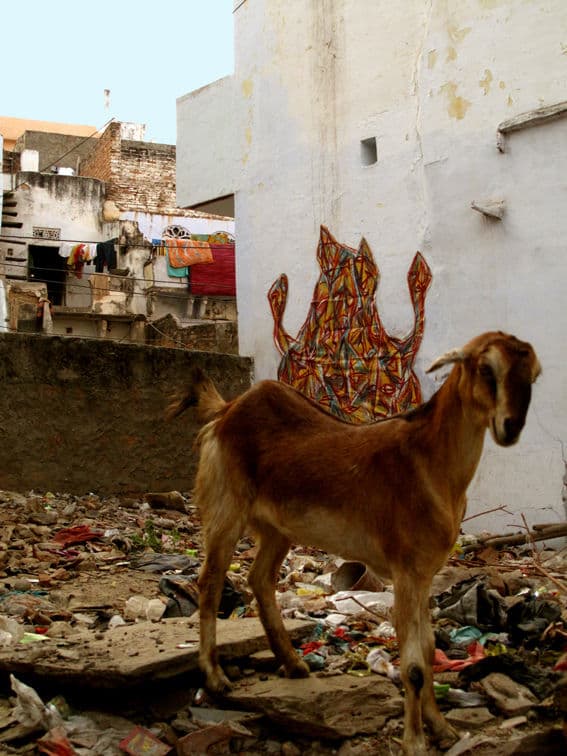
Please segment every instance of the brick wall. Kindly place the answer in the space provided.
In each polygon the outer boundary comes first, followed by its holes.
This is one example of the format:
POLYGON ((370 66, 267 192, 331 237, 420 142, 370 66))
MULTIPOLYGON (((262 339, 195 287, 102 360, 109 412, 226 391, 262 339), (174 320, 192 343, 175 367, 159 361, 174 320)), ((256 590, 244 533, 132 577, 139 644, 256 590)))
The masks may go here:
POLYGON ((113 201, 122 209, 156 212, 176 206, 175 186, 176 174, 176 149, 174 145, 155 144, 148 142, 122 140, 120 134, 120 123, 112 123, 107 128, 90 156, 81 163, 81 175, 99 178, 106 183, 106 198, 113 201))
POLYGON ((120 123, 111 123, 97 141, 88 157, 83 160, 80 166, 80 175, 98 179, 107 183, 107 194, 114 175, 119 169, 120 157, 120 123))
POLYGON ((91 491, 102 494, 176 490, 188 491, 192 488, 196 459, 192 446, 198 428, 192 409, 168 424, 162 417, 173 393, 186 387, 192 365, 202 366, 228 399, 240 394, 250 385, 252 364, 250 359, 229 355, 70 338, 8 333, 0 335, 0 411, 2 434, 0 449, 0 489, 22 491, 36 490, 82 494, 91 491))
POLYGON ((176 172, 176 150, 174 145, 153 144, 146 142, 122 141, 118 173, 113 177, 112 192, 116 192, 116 200, 131 210, 144 210, 148 212, 155 212, 176 206, 175 186, 176 172))

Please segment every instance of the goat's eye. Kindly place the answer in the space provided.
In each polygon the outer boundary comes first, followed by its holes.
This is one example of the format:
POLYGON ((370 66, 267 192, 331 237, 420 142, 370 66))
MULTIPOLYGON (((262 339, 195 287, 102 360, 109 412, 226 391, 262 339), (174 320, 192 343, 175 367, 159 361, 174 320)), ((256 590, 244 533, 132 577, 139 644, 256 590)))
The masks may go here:
POLYGON ((496 379, 493 371, 491 367, 487 364, 481 364, 478 369, 479 373, 485 381, 492 393, 495 394, 496 392, 496 379))

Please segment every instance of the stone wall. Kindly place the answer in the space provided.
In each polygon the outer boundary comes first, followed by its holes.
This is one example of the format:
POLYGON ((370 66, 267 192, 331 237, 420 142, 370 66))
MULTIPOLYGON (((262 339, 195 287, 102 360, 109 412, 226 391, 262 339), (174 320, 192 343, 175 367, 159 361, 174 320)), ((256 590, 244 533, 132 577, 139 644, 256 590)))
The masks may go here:
POLYGON ((163 317, 146 325, 146 342, 155 346, 170 347, 182 347, 186 349, 203 350, 210 352, 220 352, 226 354, 238 354, 238 334, 236 321, 220 320, 193 320, 187 325, 182 325, 178 319, 170 313, 163 317))
POLYGON ((39 491, 110 494, 139 493, 150 490, 179 490, 186 493, 192 487, 196 461, 192 447, 197 427, 192 409, 169 423, 162 418, 172 395, 186 386, 192 366, 201 366, 209 373, 227 399, 240 394, 250 385, 252 368, 251 359, 228 355, 78 339, 7 333, 0 336, 0 489, 26 492, 32 489, 39 491))

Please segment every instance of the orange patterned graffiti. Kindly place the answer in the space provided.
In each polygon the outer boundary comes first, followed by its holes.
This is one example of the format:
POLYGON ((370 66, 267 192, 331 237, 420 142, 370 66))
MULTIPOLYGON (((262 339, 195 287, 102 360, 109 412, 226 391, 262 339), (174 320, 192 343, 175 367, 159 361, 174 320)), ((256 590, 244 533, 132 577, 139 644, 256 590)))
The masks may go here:
POLYGON ((406 338, 398 339, 387 334, 381 322, 375 302, 375 295, 379 279, 379 271, 366 241, 362 239, 358 251, 337 242, 327 229, 322 225, 317 253, 321 274, 316 284, 309 313, 297 337, 293 338, 284 330, 283 319, 288 289, 288 277, 283 273, 270 288, 268 298, 274 320, 274 339, 282 357, 278 371, 278 379, 289 384, 326 407, 334 414, 350 422, 365 422, 404 411, 419 404, 422 399, 419 381, 413 370, 413 364, 423 337, 425 296, 432 279, 430 268, 419 252, 414 256, 407 279, 415 316, 414 328, 406 338))

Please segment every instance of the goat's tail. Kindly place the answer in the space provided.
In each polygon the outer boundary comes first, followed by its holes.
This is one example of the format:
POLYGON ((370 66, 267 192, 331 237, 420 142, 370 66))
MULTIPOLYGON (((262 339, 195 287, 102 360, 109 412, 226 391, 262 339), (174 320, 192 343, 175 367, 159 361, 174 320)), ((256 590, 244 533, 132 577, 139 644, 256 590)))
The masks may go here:
POLYGON ((225 406, 226 402, 220 394, 212 381, 201 368, 196 367, 192 370, 190 383, 188 389, 183 393, 177 395, 169 405, 166 411, 165 417, 168 422, 181 414, 190 407, 196 406, 198 419, 202 422, 207 422, 213 419, 225 406))

